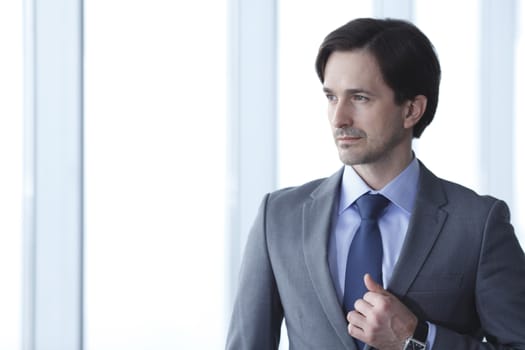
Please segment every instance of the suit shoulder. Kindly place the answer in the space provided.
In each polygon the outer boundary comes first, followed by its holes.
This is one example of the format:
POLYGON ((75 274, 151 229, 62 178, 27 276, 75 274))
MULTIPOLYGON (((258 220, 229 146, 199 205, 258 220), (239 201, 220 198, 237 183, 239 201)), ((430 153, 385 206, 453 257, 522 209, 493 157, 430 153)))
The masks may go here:
POLYGON ((496 210, 500 212, 502 216, 509 220, 510 218, 510 212, 508 206, 504 201, 490 195, 483 194, 479 194, 474 190, 454 182, 442 179, 440 179, 448 200, 448 204, 453 211, 462 212, 464 213, 466 208, 470 208, 467 212, 484 216, 488 215, 491 211, 496 210))
POLYGON ((448 180, 440 179, 441 182, 449 198, 457 199, 461 199, 461 201, 473 201, 482 203, 486 203, 486 205, 492 205, 496 201, 498 201, 498 199, 492 196, 479 194, 472 189, 457 183, 448 180))
POLYGON ((328 178, 320 178, 306 183, 298 186, 288 187, 277 190, 269 194, 269 200, 274 202, 285 201, 301 202, 310 197, 310 195, 328 178))
POLYGON ((463 206, 470 203, 477 203, 491 206, 499 200, 489 195, 480 195, 472 189, 460 184, 438 177, 420 162, 421 169, 420 180, 420 191, 423 191, 428 198, 433 198, 440 201, 443 195, 445 196, 444 200, 450 204, 456 203, 463 206))
POLYGON ((315 198, 335 198, 338 193, 342 176, 343 169, 341 169, 329 177, 314 180, 299 186, 291 187, 280 189, 267 195, 266 200, 267 205, 273 209, 278 210, 283 210, 288 211, 294 208, 302 208, 303 204, 315 198))

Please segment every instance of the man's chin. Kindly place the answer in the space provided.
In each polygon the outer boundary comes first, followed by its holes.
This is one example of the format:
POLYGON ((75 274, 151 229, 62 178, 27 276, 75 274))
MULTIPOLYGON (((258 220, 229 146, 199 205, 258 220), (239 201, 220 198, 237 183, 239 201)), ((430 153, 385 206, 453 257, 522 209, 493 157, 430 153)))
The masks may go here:
POLYGON ((354 157, 349 157, 345 155, 345 156, 340 155, 340 159, 343 164, 350 166, 356 165, 363 164, 362 160, 354 157))
POLYGON ((355 152, 351 152, 348 148, 340 148, 338 149, 339 153, 339 156, 340 160, 343 164, 351 166, 352 165, 356 165, 361 163, 363 158, 359 155, 355 154, 355 152))

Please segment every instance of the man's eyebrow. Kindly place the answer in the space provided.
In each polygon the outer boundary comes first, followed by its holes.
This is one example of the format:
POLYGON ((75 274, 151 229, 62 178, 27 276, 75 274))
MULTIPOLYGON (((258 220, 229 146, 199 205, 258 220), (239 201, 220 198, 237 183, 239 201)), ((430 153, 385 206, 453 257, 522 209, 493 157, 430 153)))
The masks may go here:
MULTIPOLYGON (((365 89, 359 88, 352 88, 350 89, 346 89, 344 90, 345 94, 350 95, 364 93, 370 95, 375 95, 370 91, 365 89)), ((328 93, 333 93, 332 89, 331 89, 327 87, 323 87, 323 92, 328 93)))

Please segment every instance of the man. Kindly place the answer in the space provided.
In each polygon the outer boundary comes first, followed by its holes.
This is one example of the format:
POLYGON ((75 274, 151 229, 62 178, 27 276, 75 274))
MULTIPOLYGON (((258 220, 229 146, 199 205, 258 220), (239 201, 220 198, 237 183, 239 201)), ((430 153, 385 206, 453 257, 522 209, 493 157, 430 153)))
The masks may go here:
POLYGON ((264 199, 248 239, 241 271, 239 288, 227 340, 226 349, 278 349, 282 319, 286 321, 290 349, 308 350, 367 349, 391 350, 412 349, 450 350, 477 349, 525 349, 525 256, 515 236, 506 203, 488 196, 480 196, 468 189, 438 178, 416 159, 411 147, 412 137, 419 137, 432 120, 437 106, 440 76, 440 65, 430 41, 411 23, 395 20, 359 19, 350 22, 328 35, 322 44, 316 62, 316 68, 328 101, 328 116, 343 168, 331 177, 269 194, 264 199))

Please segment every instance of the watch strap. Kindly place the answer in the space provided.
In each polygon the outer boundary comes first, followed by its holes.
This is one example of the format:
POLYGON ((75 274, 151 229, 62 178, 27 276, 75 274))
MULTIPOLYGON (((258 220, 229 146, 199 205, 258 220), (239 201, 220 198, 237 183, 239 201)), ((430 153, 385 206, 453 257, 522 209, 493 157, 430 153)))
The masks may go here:
POLYGON ((426 321, 422 321, 418 319, 418 320, 414 334, 412 338, 416 339, 417 340, 422 343, 426 343, 428 334, 428 325, 426 321))

